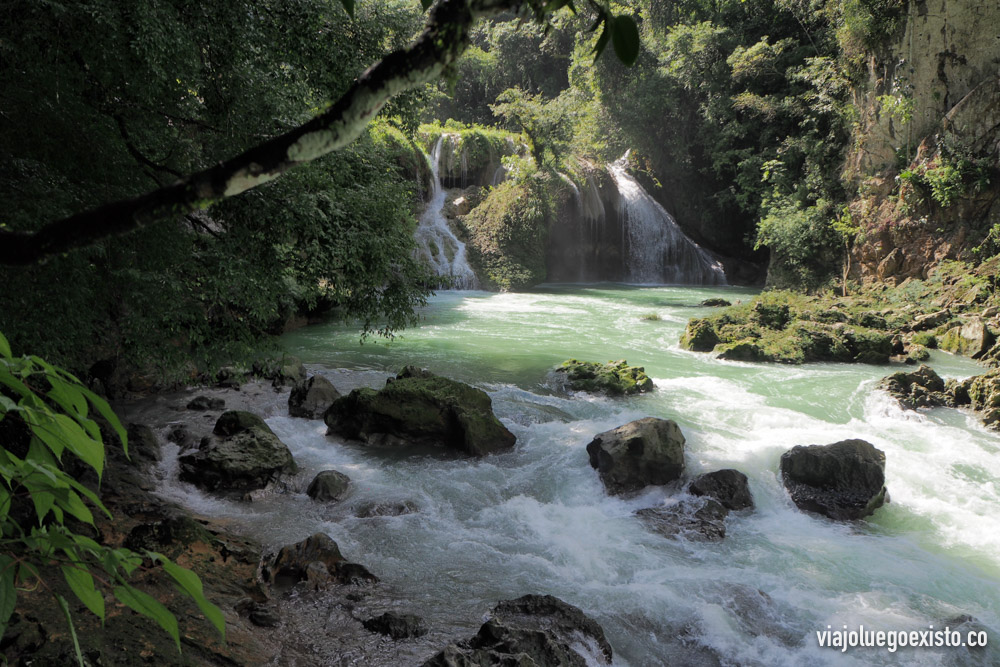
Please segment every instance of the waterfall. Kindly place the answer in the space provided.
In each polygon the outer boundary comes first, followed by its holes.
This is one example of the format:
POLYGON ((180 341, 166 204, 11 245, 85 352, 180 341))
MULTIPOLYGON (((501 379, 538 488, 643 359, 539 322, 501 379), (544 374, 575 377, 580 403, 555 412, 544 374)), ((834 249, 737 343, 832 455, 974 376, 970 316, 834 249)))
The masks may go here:
POLYGON ((429 160, 432 176, 432 188, 430 201, 420 219, 415 234, 417 245, 417 256, 429 264, 437 275, 452 278, 451 287, 455 289, 478 289, 477 278, 467 262, 465 245, 452 231, 443 213, 446 195, 440 180, 440 164, 445 135, 441 135, 435 144, 432 155, 429 160))
POLYGON ((629 282, 648 284, 689 284, 726 285, 726 280, 722 266, 697 244, 686 236, 673 218, 626 170, 627 153, 623 158, 607 166, 620 194, 619 212, 625 261, 625 279, 629 282))

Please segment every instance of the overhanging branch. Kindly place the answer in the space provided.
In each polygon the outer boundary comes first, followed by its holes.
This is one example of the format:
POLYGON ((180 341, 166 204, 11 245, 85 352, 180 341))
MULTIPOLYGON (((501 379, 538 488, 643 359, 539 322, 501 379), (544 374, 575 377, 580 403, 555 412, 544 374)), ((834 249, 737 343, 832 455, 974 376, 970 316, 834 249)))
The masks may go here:
POLYGON ((417 40, 406 48, 389 54, 362 74, 342 98, 325 112, 301 126, 255 147, 227 161, 136 198, 111 203, 47 224, 34 233, 0 231, 0 264, 21 265, 34 263, 53 255, 89 245, 103 238, 128 232, 161 220, 190 213, 274 179, 296 165, 311 161, 345 146, 357 138, 391 97, 434 80, 463 53, 468 43, 470 29, 477 18, 526 7, 539 14, 543 0, 442 0, 431 9, 426 27, 417 40))

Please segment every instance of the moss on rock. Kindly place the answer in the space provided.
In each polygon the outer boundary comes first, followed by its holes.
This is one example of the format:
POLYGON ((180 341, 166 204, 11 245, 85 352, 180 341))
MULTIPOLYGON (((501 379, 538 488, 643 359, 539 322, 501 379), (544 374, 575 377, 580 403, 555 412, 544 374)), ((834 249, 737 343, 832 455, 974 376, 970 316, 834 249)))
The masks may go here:
POLYGON ((571 390, 603 393, 612 396, 628 395, 651 391, 654 387, 652 380, 646 375, 643 367, 629 366, 626 360, 610 361, 605 364, 569 359, 553 370, 559 376, 565 376, 566 385, 571 390))

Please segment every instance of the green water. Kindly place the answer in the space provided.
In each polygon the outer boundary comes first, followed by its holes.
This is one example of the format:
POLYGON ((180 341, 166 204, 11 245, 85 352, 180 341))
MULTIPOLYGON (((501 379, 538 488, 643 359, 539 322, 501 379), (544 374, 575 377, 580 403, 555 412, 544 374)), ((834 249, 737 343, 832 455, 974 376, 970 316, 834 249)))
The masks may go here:
MULTIPOLYGON (((604 625, 620 665, 998 664, 995 649, 975 653, 962 648, 850 649, 846 654, 818 648, 815 631, 845 626, 884 630, 940 628, 962 614, 973 615, 1000 645, 1000 610, 1000 438, 959 411, 904 412, 874 386, 892 367, 821 364, 790 366, 725 362, 679 349, 678 340, 688 319, 713 312, 696 304, 710 296, 747 300, 754 292, 735 288, 558 286, 521 294, 443 293, 431 299, 417 326, 393 341, 358 342, 355 328, 320 324, 284 336, 284 347, 346 391, 352 383, 377 384, 407 363, 486 388, 500 417, 519 438, 514 452, 481 460, 393 459, 323 436, 322 424, 280 417, 268 420, 306 468, 338 467, 358 481, 357 496, 321 524, 435 623, 474 628, 493 602, 530 592, 554 594, 584 609, 604 625), (675 419, 684 431, 689 475, 731 466, 747 473, 758 509, 728 519, 726 540, 718 544, 671 540, 649 533, 632 512, 671 499, 663 490, 650 489, 634 499, 608 498, 588 464, 584 448, 594 434, 646 415, 675 419), (884 451, 890 502, 866 522, 839 524, 797 511, 782 488, 777 472, 780 454, 797 444, 823 444, 856 437, 868 440, 884 451), (554 393, 548 369, 570 357, 598 361, 621 359, 644 367, 657 385, 652 394, 622 400, 554 393), (381 524, 352 517, 352 504, 385 497, 416 500, 422 511, 381 524)), ((943 376, 966 376, 982 371, 972 362, 935 351, 930 362, 943 376)))

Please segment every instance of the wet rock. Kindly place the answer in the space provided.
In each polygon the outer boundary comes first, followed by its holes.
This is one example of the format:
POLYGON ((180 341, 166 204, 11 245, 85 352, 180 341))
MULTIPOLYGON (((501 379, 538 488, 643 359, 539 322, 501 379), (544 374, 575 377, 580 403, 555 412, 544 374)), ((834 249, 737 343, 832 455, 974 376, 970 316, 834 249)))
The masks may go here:
POLYGON ((796 446, 782 455, 780 464, 783 482, 793 501, 800 509, 818 513, 837 520, 859 519, 871 514, 886 501, 887 494, 884 482, 885 454, 866 441, 854 439, 827 445, 796 446))
POLYGON ((723 469, 721 470, 700 475, 691 482, 688 490, 692 495, 710 497, 722 504, 726 509, 735 511, 754 508, 754 502, 746 475, 734 469, 723 469))
POLYGON ((350 486, 350 478, 346 475, 338 471, 332 470, 320 472, 312 481, 307 490, 307 495, 314 500, 321 501, 340 501, 347 493, 350 486))
POLYGON ((399 502, 371 502, 360 506, 356 511, 356 516, 360 518, 387 517, 399 516, 417 512, 419 508, 413 501, 408 500, 399 502))
POLYGON ((639 490, 650 484, 661 485, 680 478, 684 468, 684 437, 676 423, 671 420, 648 417, 596 435, 586 448, 591 466, 597 470, 608 493, 619 494, 639 490))
POLYGON ((377 578, 361 565, 347 562, 341 553, 336 542, 324 533, 317 533, 301 542, 283 547, 267 569, 268 579, 278 586, 289 586, 305 581, 313 587, 320 587, 330 581, 341 583, 378 582, 377 578))
POLYGON ((282 474, 294 471, 295 467, 291 453, 286 445, 281 442, 261 418, 251 413, 239 411, 229 411, 220 416, 213 431, 214 435, 203 439, 197 451, 180 456, 180 479, 190 482, 211 491, 249 491, 262 488, 282 474))
POLYGON ((197 445, 198 439, 186 426, 182 425, 171 427, 166 436, 167 440, 176 444, 183 450, 189 449, 197 445))
POLYGON ((680 345, 684 348, 692 351, 705 352, 712 351, 721 341, 711 321, 703 318, 690 320, 680 341, 680 345))
POLYGON ((288 401, 289 416, 313 419, 321 418, 330 405, 341 396, 335 387, 325 377, 318 375, 313 375, 303 382, 296 384, 291 390, 288 401))
POLYGON ((579 609, 552 596, 527 595, 521 598, 502 602, 494 608, 491 619, 484 623, 477 635, 465 641, 450 645, 425 663, 423 667, 470 667, 480 665, 512 665, 542 667, 584 667, 588 665, 611 665, 612 650, 606 639, 602 628, 579 609))
POLYGON ((953 404, 953 398, 946 393, 946 383, 930 366, 922 365, 914 372, 899 371, 881 380, 878 386, 889 393, 905 407, 911 409, 926 407, 945 406, 953 404))
POLYGON ((567 388, 574 391, 584 391, 614 396, 629 395, 651 391, 655 388, 652 381, 645 373, 643 367, 629 366, 625 360, 611 361, 605 364, 570 359, 554 369, 555 376, 564 382, 567 388))
POLYGON ((434 375, 414 375, 407 371, 399 375, 379 391, 367 388, 357 389, 335 401, 323 416, 330 432, 373 445, 403 446, 410 445, 430 445, 473 456, 482 456, 507 449, 515 444, 515 436, 501 424, 494 414, 490 397, 483 391, 460 382, 434 375))
POLYGON ((635 513, 653 530, 669 538, 681 537, 702 541, 720 541, 726 536, 725 519, 729 512, 722 504, 711 498, 705 497, 680 501, 676 503, 657 507, 640 509, 635 513))
POLYGON ((397 614, 393 612, 386 612, 379 616, 365 620, 361 623, 368 631, 388 636, 397 640, 424 636, 428 630, 425 622, 418 616, 410 614, 397 614))
POLYGON ((197 411, 220 410, 225 409, 225 402, 222 398, 208 397, 203 395, 199 395, 186 404, 186 409, 197 411))
POLYGON ((700 302, 700 306, 715 307, 727 307, 732 305, 730 301, 722 298, 709 298, 700 302))

